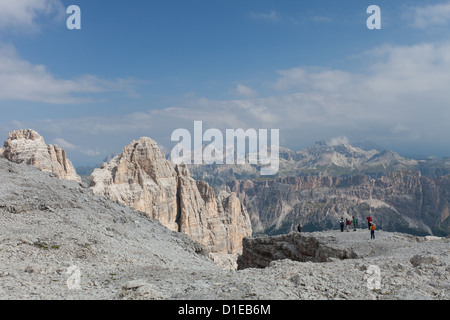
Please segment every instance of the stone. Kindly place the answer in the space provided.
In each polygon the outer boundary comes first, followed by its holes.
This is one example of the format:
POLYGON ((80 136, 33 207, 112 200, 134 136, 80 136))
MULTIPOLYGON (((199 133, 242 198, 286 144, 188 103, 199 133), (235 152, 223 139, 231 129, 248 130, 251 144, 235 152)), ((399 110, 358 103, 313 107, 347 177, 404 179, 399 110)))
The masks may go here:
POLYGON ((410 261, 413 266, 416 267, 421 265, 422 264, 430 264, 434 265, 438 264, 439 261, 438 261, 437 257, 431 256, 416 255, 412 257, 410 261))
POLYGON ((340 246, 334 245, 332 241, 318 237, 313 234, 290 233, 286 235, 257 237, 255 238, 244 238, 243 245, 243 253, 238 259, 238 270, 249 268, 264 268, 270 265, 272 261, 288 259, 303 262, 333 262, 337 259, 353 259, 359 257, 351 248, 347 248, 340 246))

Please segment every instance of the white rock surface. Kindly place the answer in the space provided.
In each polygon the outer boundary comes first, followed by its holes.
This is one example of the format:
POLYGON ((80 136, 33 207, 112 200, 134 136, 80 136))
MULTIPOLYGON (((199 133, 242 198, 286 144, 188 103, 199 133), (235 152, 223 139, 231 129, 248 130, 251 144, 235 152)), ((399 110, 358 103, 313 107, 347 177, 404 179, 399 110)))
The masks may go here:
POLYGON ((275 299, 279 300, 296 299, 450 299, 450 275, 449 239, 445 238, 431 241, 396 233, 376 232, 377 239, 370 241, 367 230, 359 230, 353 233, 327 232, 315 235, 334 238, 335 243, 369 253, 360 259, 333 260, 325 263, 299 262, 288 260, 273 261, 264 269, 249 268, 241 271, 224 270, 215 265, 202 250, 202 246, 181 233, 171 231, 147 215, 92 194, 92 190, 82 188, 78 183, 55 179, 49 173, 41 172, 37 168, 0 159, 0 299, 188 299, 207 300, 221 299, 236 300, 275 299), (380 289, 372 289, 367 286, 372 264, 380 269, 380 289))
POLYGON ((8 139, 4 141, 4 146, 0 150, 0 155, 13 162, 18 163, 24 163, 38 167, 43 171, 55 173, 58 178, 67 180, 71 180, 81 182, 81 178, 77 174, 70 160, 67 158, 65 150, 57 145, 47 145, 42 137, 34 130, 29 129, 27 130, 17 130, 10 133, 8 139))

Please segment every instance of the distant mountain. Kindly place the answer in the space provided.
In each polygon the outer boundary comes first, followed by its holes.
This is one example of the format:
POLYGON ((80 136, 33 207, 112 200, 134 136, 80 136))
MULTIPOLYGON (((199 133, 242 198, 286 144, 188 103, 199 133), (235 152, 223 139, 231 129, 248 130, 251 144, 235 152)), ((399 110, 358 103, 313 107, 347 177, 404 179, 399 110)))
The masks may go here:
POLYGON ((375 149, 367 150, 352 146, 348 142, 342 141, 338 143, 332 143, 323 141, 319 141, 314 145, 302 150, 296 152, 286 149, 280 154, 280 176, 319 174, 336 176, 358 174, 371 174, 375 175, 400 170, 409 170, 417 168, 418 162, 414 160, 407 159, 392 151, 388 150, 379 151, 375 149))
POLYGON ((300 223, 306 232, 322 230, 338 229, 338 222, 341 217, 351 219, 354 215, 359 221, 359 227, 367 227, 366 217, 372 215, 377 228, 387 231, 403 232, 418 235, 431 235, 448 236, 450 232, 450 175, 437 178, 425 177, 418 171, 391 172, 379 178, 372 178, 366 175, 357 175, 344 177, 316 176, 291 177, 274 179, 269 181, 253 180, 232 181, 227 184, 229 191, 237 193, 240 200, 246 207, 251 218, 254 232, 273 235, 288 233, 295 230, 300 223))
MULTIPOLYGON (((372 214, 379 229, 397 231, 420 235, 432 234, 446 236, 450 234, 450 158, 431 158, 420 160, 404 158, 392 150, 365 149, 350 145, 346 139, 336 139, 330 142, 320 141, 309 147, 298 151, 280 147, 280 158, 279 173, 273 177, 263 177, 259 175, 258 167, 251 165, 201 165, 191 166, 192 177, 207 181, 217 189, 223 189, 237 193, 240 200, 246 207, 251 218, 254 232, 272 235, 287 233, 294 230, 298 224, 302 224, 305 231, 311 231, 335 229, 341 216, 346 218, 357 217, 362 225, 368 215, 372 214)), ((366 143, 365 147, 372 146, 366 143)))
POLYGON ((260 166, 247 164, 243 165, 189 165, 192 176, 197 179, 201 179, 216 187, 228 181, 244 179, 270 179, 284 177, 313 175, 344 176, 364 174, 376 178, 395 171, 419 171, 424 175, 431 177, 437 177, 450 174, 450 158, 439 159, 431 158, 423 160, 408 159, 391 150, 384 150, 372 143, 366 142, 357 147, 350 145, 346 140, 342 139, 337 141, 328 142, 324 141, 318 141, 314 145, 298 151, 294 151, 287 148, 280 147, 280 161, 278 174, 273 177, 266 177, 260 176, 260 166))

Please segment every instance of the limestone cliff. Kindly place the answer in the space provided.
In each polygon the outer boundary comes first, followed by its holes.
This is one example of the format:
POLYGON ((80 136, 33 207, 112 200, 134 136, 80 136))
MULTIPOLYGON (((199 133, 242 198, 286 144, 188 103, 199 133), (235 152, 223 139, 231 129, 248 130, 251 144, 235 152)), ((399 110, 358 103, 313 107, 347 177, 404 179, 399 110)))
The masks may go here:
POLYGON ((147 137, 143 137, 125 147, 122 153, 112 159, 109 163, 94 171, 91 177, 91 188, 95 194, 105 196, 116 202, 129 206, 134 209, 147 213, 152 218, 158 220, 169 229, 187 234, 190 238, 204 245, 209 252, 237 253, 242 249, 242 239, 252 234, 250 220, 247 212, 234 193, 221 193, 217 196, 212 188, 205 182, 192 179, 186 166, 174 166, 166 159, 159 149, 155 141, 147 137))
POLYGON ((81 178, 77 174, 71 162, 67 157, 65 151, 57 145, 46 145, 44 139, 34 130, 29 129, 27 130, 17 130, 10 133, 9 138, 5 140, 3 148, 0 149, 0 155, 9 160, 16 163, 24 163, 38 167, 43 171, 55 173, 59 179, 72 180, 81 182, 81 178))
POLYGON ((152 218, 159 220, 162 224, 174 231, 178 231, 178 226, 176 225, 177 213, 177 188, 176 184, 177 178, 175 172, 159 150, 155 141, 148 138, 142 138, 138 141, 134 141, 129 145, 124 148, 122 152, 111 160, 108 164, 104 163, 101 168, 95 169, 91 177, 91 187, 94 193, 98 195, 103 195, 116 202, 146 213, 152 218))
POLYGON ((393 172, 376 179, 365 175, 360 175, 344 177, 318 176, 293 177, 262 181, 254 180, 229 182, 228 186, 232 192, 236 192, 250 214, 255 231, 270 234, 276 234, 287 233, 295 229, 298 224, 302 224, 305 231, 325 230, 338 228, 338 221, 341 216, 350 219, 354 216, 359 219, 359 227, 363 227, 367 224, 365 218, 371 214, 378 228, 389 231, 397 231, 420 235, 433 234, 443 236, 450 234, 450 195, 448 191, 450 186, 450 176, 444 176, 436 178, 425 177, 417 171, 403 172, 393 172))

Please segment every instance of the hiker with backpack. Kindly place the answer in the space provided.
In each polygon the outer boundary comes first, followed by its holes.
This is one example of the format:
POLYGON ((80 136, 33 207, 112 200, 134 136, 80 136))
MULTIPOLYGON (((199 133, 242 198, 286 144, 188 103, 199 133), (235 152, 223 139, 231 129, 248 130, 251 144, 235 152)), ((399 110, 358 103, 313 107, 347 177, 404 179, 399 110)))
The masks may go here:
POLYGON ((371 235, 371 239, 375 239, 375 226, 372 222, 370 226, 371 235))
POLYGON ((366 218, 368 221, 368 225, 369 231, 373 220, 372 219, 371 215, 370 215, 366 218))
POLYGON ((354 230, 352 231, 356 231, 357 225, 357 218, 356 220, 355 216, 353 216, 352 219, 354 230))
POLYGON ((340 224, 341 233, 342 232, 344 231, 344 227, 345 223, 344 224, 344 219, 342 216, 339 222, 340 224))

